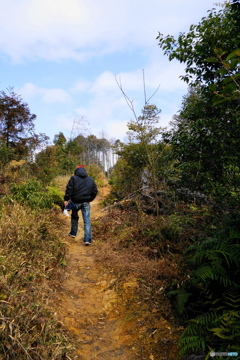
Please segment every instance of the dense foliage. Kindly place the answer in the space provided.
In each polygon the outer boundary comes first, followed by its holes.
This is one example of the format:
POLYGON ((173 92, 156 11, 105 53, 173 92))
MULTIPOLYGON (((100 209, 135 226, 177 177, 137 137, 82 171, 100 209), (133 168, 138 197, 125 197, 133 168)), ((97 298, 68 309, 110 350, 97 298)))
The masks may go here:
POLYGON ((237 204, 239 197, 239 163, 240 151, 239 144, 240 114, 239 91, 239 52, 235 49, 239 48, 240 38, 239 24, 240 8, 239 0, 228 3, 219 11, 215 9, 209 12, 208 17, 204 17, 198 25, 192 25, 188 33, 182 33, 176 40, 171 36, 165 37, 159 33, 159 45, 171 59, 176 59, 186 64, 185 74, 182 78, 196 88, 191 88, 188 95, 184 99, 179 115, 175 116, 173 129, 165 136, 172 145, 175 158, 179 161, 176 165, 180 171, 180 181, 183 186, 189 187, 193 190, 202 191, 214 196, 218 195, 218 200, 226 201, 237 204))
POLYGON ((173 287, 168 294, 174 303, 181 319, 185 319, 185 329, 180 339, 180 354, 185 356, 193 354, 208 358, 210 351, 239 351, 240 334, 239 327, 240 310, 239 295, 239 229, 240 151, 239 144, 240 114, 239 91, 239 55, 240 33, 239 29, 240 3, 235 0, 225 4, 220 11, 214 9, 196 25, 191 26, 188 33, 181 33, 177 39, 159 34, 159 45, 171 59, 176 59, 186 64, 185 74, 181 78, 190 84, 189 92, 184 98, 179 114, 173 118, 172 129, 164 134, 164 138, 172 147, 172 156, 176 161, 174 166, 177 177, 175 184, 175 190, 183 186, 196 194, 197 191, 207 195, 215 210, 214 215, 219 224, 213 223, 212 232, 200 235, 186 253, 186 270, 189 274, 184 283, 177 289, 173 287))
POLYGON ((159 32, 158 38, 160 47, 169 58, 169 60, 175 59, 186 64, 185 74, 180 77, 188 83, 193 85, 204 84, 208 85, 221 79, 221 72, 217 71, 223 66, 220 62, 205 61, 209 58, 216 57, 216 54, 222 55, 222 59, 226 59, 228 55, 239 48, 240 40, 240 26, 239 22, 240 6, 239 0, 234 0, 229 3, 225 3, 223 9, 219 10, 213 9, 208 12, 208 16, 203 18, 197 25, 191 25, 188 33, 181 33, 176 40, 172 35, 165 36, 159 32))
POLYGON ((131 194, 140 194, 144 189, 153 188, 155 192, 160 185, 160 184, 164 184, 166 173, 166 168, 172 167, 171 166, 172 161, 169 156, 170 151, 170 147, 162 142, 159 142, 159 136, 163 129, 158 126, 160 109, 158 109, 156 105, 151 105, 146 103, 142 110, 142 114, 134 120, 131 120, 128 124, 128 143, 117 143, 115 150, 119 157, 118 161, 113 170, 110 176, 110 181, 113 187, 113 191, 118 199, 122 198, 131 194))
POLYGON ((36 119, 36 115, 31 113, 27 104, 23 102, 22 98, 11 89, 9 89, 7 93, 3 91, 0 92, 0 150, 1 156, 0 165, 5 165, 12 160, 18 160, 24 158, 31 157, 36 149, 40 144, 48 139, 44 134, 38 135, 34 133, 34 120, 36 119))
MULTIPOLYGON (((104 172, 109 173, 115 162, 111 144, 107 139, 103 138, 98 139, 96 136, 92 135, 85 136, 79 135, 72 139, 67 140, 61 131, 54 139, 54 145, 48 146, 46 147, 36 155, 36 161, 32 165, 35 174, 44 184, 48 184, 58 175, 63 175, 71 173, 75 170, 77 164, 81 163, 85 165, 91 170, 92 165, 98 167, 98 172, 104 172)), ((88 173, 90 175, 97 175, 88 173)))
POLYGON ((165 139, 171 143, 175 159, 177 159, 176 167, 180 173, 179 182, 178 186, 188 187, 194 191, 200 191, 211 196, 217 197, 219 201, 228 201, 230 205, 237 204, 239 197, 240 174, 239 170, 240 154, 239 140, 240 134, 240 107, 235 106, 232 102, 221 104, 214 106, 210 98, 198 88, 194 89, 190 89, 188 94, 184 99, 179 115, 175 116, 173 123, 174 127, 169 133, 165 133, 165 139))

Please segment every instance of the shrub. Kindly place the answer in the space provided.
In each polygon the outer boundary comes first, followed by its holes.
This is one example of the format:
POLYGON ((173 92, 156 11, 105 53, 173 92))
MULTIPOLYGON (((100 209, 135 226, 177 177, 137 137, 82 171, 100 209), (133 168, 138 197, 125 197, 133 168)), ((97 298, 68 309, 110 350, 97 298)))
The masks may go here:
POLYGON ((10 202, 14 200, 33 209, 48 209, 52 208, 54 204, 58 204, 58 205, 62 204, 63 200, 63 193, 55 187, 49 187, 45 188, 40 181, 33 179, 26 181, 19 184, 13 183, 10 186, 10 194, 5 196, 4 199, 6 202, 10 202))
POLYGON ((63 203, 64 192, 59 189, 59 188, 52 186, 47 186, 47 190, 49 198, 53 200, 51 201, 55 204, 60 206, 61 207, 63 203))
POLYGON ((184 313, 187 315, 188 323, 179 341, 180 347, 180 355, 204 352, 209 350, 216 351, 240 351, 240 299, 240 282, 239 278, 240 258, 240 233, 231 230, 230 234, 222 234, 213 238, 209 238, 201 243, 197 243, 193 245, 187 250, 186 254, 188 266, 191 270, 189 277, 180 289, 169 292, 168 295, 175 298, 176 307, 181 315, 184 313))

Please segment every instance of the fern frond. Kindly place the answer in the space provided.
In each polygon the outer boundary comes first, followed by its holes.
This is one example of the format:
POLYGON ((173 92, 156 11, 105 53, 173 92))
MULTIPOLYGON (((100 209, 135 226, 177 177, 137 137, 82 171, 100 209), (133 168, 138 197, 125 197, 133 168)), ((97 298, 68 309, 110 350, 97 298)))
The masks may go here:
POLYGON ((240 312, 236 311, 228 311, 224 313, 219 317, 218 322, 219 326, 214 328, 208 329, 212 332, 218 337, 229 341, 233 339, 235 343, 238 343, 240 339, 240 312))
POLYGON ((206 345, 204 333, 205 333, 205 329, 203 329, 201 325, 193 322, 192 322, 188 324, 188 325, 184 330, 178 342, 180 347, 180 353, 179 351, 180 356, 190 353, 196 353, 200 351, 201 350, 205 351, 206 349, 206 345))
POLYGON ((192 321, 197 323, 200 324, 205 325, 203 326, 208 327, 212 324, 219 318, 219 314, 215 311, 209 311, 209 312, 202 314, 198 316, 194 319, 192 321))
POLYGON ((214 279, 214 275, 212 267, 209 265, 203 265, 197 268, 197 269, 193 271, 191 275, 195 276, 195 277, 199 278, 203 281, 205 281, 207 279, 214 279))
POLYGON ((240 308, 240 291, 238 290, 232 289, 228 289, 224 295, 224 300, 225 306, 229 307, 230 308, 234 308, 232 309, 239 310, 240 308))
POLYGON ((189 263, 194 266, 196 266, 202 263, 204 258, 205 258, 206 252, 208 250, 216 247, 218 243, 218 240, 210 238, 207 238, 206 240, 201 243, 197 243, 192 245, 186 250, 185 255, 189 255, 192 253, 193 253, 193 257, 189 260, 189 263))
POLYGON ((229 334, 227 335, 225 334, 230 332, 231 331, 227 328, 221 327, 218 328, 214 328, 210 329, 209 330, 214 333, 214 335, 222 339, 229 340, 233 339, 234 337, 234 336, 229 334))
MULTIPOLYGON (((212 346, 216 347, 215 351, 225 351, 233 349, 240 346, 235 344, 240 344, 240 241, 240 232, 233 231, 227 238, 209 238, 201 243, 194 244, 187 250, 186 255, 190 254, 192 258, 187 262, 192 270, 188 283, 188 292, 190 288, 194 299, 199 295, 202 299, 202 308, 197 309, 198 312, 202 311, 203 313, 190 321, 179 339, 180 355, 183 355, 196 352, 203 350, 212 346)), ((196 311, 192 303, 190 309, 196 311)), ((181 301, 185 301, 183 296, 181 301)))
POLYGON ((233 240, 232 239, 240 241, 240 234, 239 230, 233 229, 235 228, 230 228, 229 239, 233 240))
POLYGON ((184 339, 186 341, 182 342, 179 342, 181 347, 180 352, 179 350, 179 355, 182 356, 188 353, 195 353, 206 350, 206 344, 204 340, 204 339, 198 337, 200 336, 192 336, 184 339))
POLYGON ((229 277, 229 273, 221 270, 223 269, 215 268, 215 273, 214 271, 215 276, 215 280, 218 280, 219 283, 226 288, 231 287, 236 288, 234 289, 238 289, 240 288, 239 284, 234 281, 234 280, 229 277))
POLYGON ((175 304, 177 312, 181 315, 184 311, 185 310, 185 306, 189 297, 192 294, 188 292, 183 288, 179 288, 181 289, 174 290, 167 293, 167 296, 175 296, 175 304))

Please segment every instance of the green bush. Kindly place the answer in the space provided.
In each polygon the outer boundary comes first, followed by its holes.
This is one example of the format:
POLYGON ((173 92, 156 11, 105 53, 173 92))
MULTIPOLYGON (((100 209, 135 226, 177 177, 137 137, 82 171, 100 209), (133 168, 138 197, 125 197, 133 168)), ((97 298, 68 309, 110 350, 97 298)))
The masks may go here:
POLYGON ((51 198, 53 203, 57 205, 62 206, 63 202, 64 194, 65 193, 58 188, 59 187, 51 186, 47 186, 47 190, 49 198, 51 198))
POLYGON ((187 325, 180 338, 180 355, 185 355, 210 351, 236 351, 240 352, 240 281, 239 273, 240 265, 240 233, 232 229, 228 234, 224 233, 191 246, 186 253, 187 262, 188 266, 191 271, 188 278, 180 288, 169 292, 168 294, 174 301, 176 308, 181 316, 185 314, 185 320, 187 317, 187 325))
POLYGON ((13 183, 10 186, 10 194, 5 196, 5 200, 8 202, 14 200, 21 204, 25 205, 33 209, 48 209, 52 208, 54 204, 60 205, 63 201, 63 195, 61 191, 56 188, 52 187, 48 187, 46 188, 42 185, 40 181, 33 179, 26 181, 19 184, 13 183))

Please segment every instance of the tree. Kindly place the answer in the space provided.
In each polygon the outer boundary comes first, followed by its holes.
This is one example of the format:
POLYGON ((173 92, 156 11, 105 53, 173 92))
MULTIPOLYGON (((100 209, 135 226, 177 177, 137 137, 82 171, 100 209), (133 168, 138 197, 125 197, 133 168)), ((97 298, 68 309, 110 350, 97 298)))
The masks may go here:
POLYGON ((55 145, 55 151, 54 155, 56 159, 58 171, 58 175, 62 175, 68 173, 72 171, 76 165, 77 159, 76 161, 76 156, 71 153, 71 150, 76 147, 71 140, 68 143, 66 138, 62 132, 59 132, 59 134, 55 134, 53 142, 55 145))
POLYGON ((6 157, 6 162, 14 158, 18 160, 29 155, 33 148, 36 148, 43 139, 42 136, 39 136, 34 133, 34 120, 36 119, 36 115, 31 113, 29 108, 27 104, 23 102, 22 98, 18 95, 10 88, 7 93, 3 91, 0 92, 0 142, 2 149, 5 148, 7 153, 11 155, 11 158, 6 157))
POLYGON ((186 187, 213 195, 223 195, 228 196, 239 188, 240 182, 239 174, 240 148, 239 139, 240 135, 239 118, 239 111, 227 106, 232 103, 222 105, 217 107, 213 106, 212 101, 203 94, 199 88, 190 88, 188 94, 184 97, 179 115, 175 116, 172 123, 173 127, 170 133, 165 134, 172 146, 173 154, 177 160, 176 166, 180 171, 180 185, 186 187))
POLYGON ((147 145, 155 141, 160 133, 161 129, 160 127, 156 127, 159 121, 159 115, 161 111, 156 105, 146 104, 145 105, 142 110, 142 115, 135 119, 128 122, 128 127, 129 129, 128 134, 130 138, 138 142, 143 143, 147 145))
POLYGON ((43 184, 48 185, 55 177, 61 173, 61 169, 59 169, 59 165, 57 155, 56 157, 57 147, 55 146, 49 146, 37 154, 36 159, 36 165, 35 163, 36 168, 35 170, 36 176, 43 184))
POLYGON ((176 40, 171 36, 164 37, 159 33, 159 45, 165 52, 170 60, 175 59, 186 64, 185 75, 181 76, 184 81, 188 82, 193 90, 184 98, 182 107, 179 115, 175 116, 174 127, 168 139, 173 146, 174 153, 178 161, 177 166, 181 171, 180 176, 181 183, 195 190, 203 190, 213 195, 217 195, 229 200, 238 193, 240 183, 239 172, 240 149, 239 144, 240 128, 239 89, 238 85, 239 73, 238 67, 239 59, 238 49, 240 41, 240 25, 239 21, 240 11, 239 1, 234 0, 230 3, 225 3, 223 9, 209 11, 208 17, 204 17, 198 25, 191 25, 189 32, 180 34, 176 40), (222 97, 229 102, 221 103, 222 97))
POLYGON ((217 71, 220 77, 221 76, 219 80, 209 85, 208 89, 213 92, 214 96, 213 101, 214 105, 217 105, 222 102, 235 100, 240 101, 240 77, 239 68, 240 48, 230 53, 224 60, 225 52, 221 50, 215 50, 216 56, 205 60, 208 62, 219 63, 222 67, 217 71))
POLYGON ((135 194, 136 196, 138 189, 139 191, 140 178, 139 163, 136 150, 137 144, 130 144, 126 149, 119 152, 119 158, 110 175, 110 183, 112 186, 112 192, 117 199, 121 199, 130 195, 135 194), (135 151, 131 154, 131 150, 135 151), (137 156, 130 156, 135 154, 137 156), (135 168, 133 165, 135 162, 135 168), (133 161, 136 160, 136 162, 133 161))
MULTIPOLYGON (((178 303, 188 316, 188 322, 180 340, 180 355, 197 354, 201 351, 226 351, 227 345, 238 352, 239 324, 239 309, 236 300, 239 296, 239 284, 235 283, 237 264, 239 257, 239 226, 240 148, 239 142, 240 132, 240 115, 238 90, 239 56, 238 50, 240 41, 240 10, 239 1, 235 0, 225 4, 223 9, 218 12, 214 9, 197 25, 192 25, 188 33, 180 34, 176 41, 172 36, 164 37, 159 33, 159 44, 171 60, 176 59, 186 64, 185 74, 181 78, 191 85, 189 92, 184 98, 179 115, 175 116, 171 132, 164 134, 172 146, 174 156, 177 160, 176 166, 180 170, 179 177, 180 185, 184 185, 195 190, 203 190, 214 198, 221 211, 217 212, 218 229, 217 235, 210 239, 202 240, 189 248, 186 254, 190 260, 188 264, 191 272, 189 277, 193 292, 186 286, 188 281, 184 282, 174 294, 178 293, 178 303), (229 101, 223 103, 219 101, 222 96, 229 101)), ((206 358, 211 354, 207 353, 206 358)))
POLYGON ((127 196, 131 194, 136 198, 140 195, 141 199, 142 194, 146 195, 151 193, 152 205, 157 215, 158 211, 158 204, 157 193, 159 189, 159 185, 164 182, 164 175, 167 156, 166 146, 159 138, 162 128, 158 126, 160 110, 154 105, 146 103, 142 111, 142 115, 128 122, 128 144, 116 142, 114 148, 119 157, 111 175, 111 181, 115 194, 119 197, 127 196))
MULTIPOLYGON (((159 214, 159 208, 162 204, 159 200, 159 190, 166 186, 166 175, 167 173, 166 166, 171 167, 172 166, 170 157, 171 147, 164 144, 160 137, 164 129, 158 126, 159 120, 159 115, 161 111, 156 105, 150 103, 150 101, 157 91, 159 87, 148 99, 146 95, 144 72, 143 73, 143 80, 144 98, 145 102, 140 116, 137 116, 134 107, 133 102, 127 95, 123 89, 120 79, 116 80, 117 84, 134 116, 134 119, 128 122, 128 144, 121 144, 120 150, 117 143, 114 148, 118 148, 116 152, 119 156, 118 161, 111 176, 114 189, 120 188, 124 188, 125 196, 130 192, 143 198, 151 199, 151 211, 157 215, 159 214)), ((168 174, 172 171, 170 170, 168 174)))
MULTIPOLYGON (((158 212, 157 192, 159 184, 158 173, 158 161, 161 154, 162 147, 158 144, 158 138, 160 134, 163 129, 161 127, 157 126, 159 122, 159 115, 161 111, 156 105, 146 103, 142 110, 142 115, 135 120, 131 120, 128 124, 129 129, 128 134, 132 140, 137 141, 138 147, 138 151, 141 155, 142 161, 139 161, 139 165, 135 168, 139 168, 140 172, 140 176, 143 176, 143 169, 146 168, 145 174, 145 178, 147 175, 149 186, 154 189, 156 208, 156 212, 158 212)), ((142 188, 142 183, 140 180, 140 185, 142 188)))
POLYGON ((66 144, 67 141, 66 138, 62 132, 59 132, 59 134, 56 134, 54 137, 53 143, 56 145, 60 145, 61 146, 65 144, 66 144))
POLYGON ((240 24, 239 20, 240 14, 240 5, 239 0, 234 0, 230 3, 225 3, 224 8, 219 11, 212 9, 209 13, 208 17, 203 17, 200 23, 196 25, 191 25, 188 33, 181 33, 176 40, 171 34, 165 37, 160 32, 157 38, 159 41, 159 46, 163 49, 165 54, 168 56, 170 61, 174 59, 186 64, 185 74, 180 77, 192 86, 203 85, 208 85, 220 79, 221 75, 218 71, 222 67, 221 63, 208 61, 205 60, 216 55, 216 51, 224 52, 224 60, 233 51, 238 49, 240 42, 240 24))

